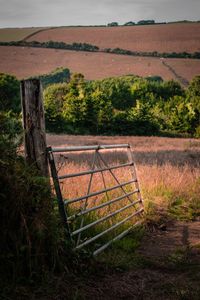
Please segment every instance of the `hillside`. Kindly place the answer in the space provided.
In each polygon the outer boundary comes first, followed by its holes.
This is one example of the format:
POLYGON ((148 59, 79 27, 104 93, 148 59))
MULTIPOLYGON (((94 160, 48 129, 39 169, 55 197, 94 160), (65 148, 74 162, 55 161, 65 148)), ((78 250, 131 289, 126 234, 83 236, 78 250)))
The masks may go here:
MULTIPOLYGON (((79 72, 84 74, 86 79, 90 80, 95 79, 101 79, 107 77, 131 74, 142 76, 149 76, 160 75, 164 80, 174 79, 179 81, 182 85, 186 86, 191 79, 200 73, 200 59, 165 58, 145 57, 123 55, 119 55, 108 53, 98 53, 79 51, 46 49, 42 49, 27 47, 0 46, 0 53, 1 57, 0 66, 0 71, 16 75, 19 79, 41 74, 47 73, 58 67, 67 67, 73 72, 79 72)), ((24 40, 28 42, 35 40, 42 42, 50 40, 57 41, 62 41, 69 44, 81 42, 96 45, 101 49, 118 47, 124 49, 141 52, 151 52, 156 51, 159 53, 185 52, 192 53, 200 51, 200 23, 175 23, 173 24, 166 24, 142 26, 93 27, 73 27, 41 28, 24 28, 0 29, 0 41, 15 41, 24 40)))
POLYGON ((138 57, 101 53, 81 52, 49 49, 45 49, 18 47, 10 47, 0 46, 0 53, 1 58, 0 65, 0 71, 3 72, 12 74, 16 76, 20 79, 36 75, 47 73, 58 67, 67 67, 73 72, 79 72, 84 74, 86 79, 90 80, 95 79, 99 79, 107 77, 124 75, 129 74, 135 74, 141 76, 161 75, 165 79, 179 79, 179 77, 183 78, 189 81, 200 72, 200 60, 174 59, 164 59, 145 57, 138 57), (168 67, 169 66, 176 70, 176 76, 168 67))
POLYGON ((31 27, 29 28, 0 28, 0 41, 2 42, 17 41, 22 40, 30 36, 39 32, 47 29, 48 28, 42 27, 31 27))
POLYGON ((200 51, 200 23, 190 23, 188 24, 178 23, 176 24, 148 25, 149 26, 130 26, 108 27, 63 27, 51 29, 37 33, 27 40, 29 41, 34 40, 42 42, 50 40, 57 41, 62 41, 68 43, 79 42, 92 44, 97 46, 102 49, 105 48, 121 48, 134 51, 149 52, 155 51, 160 52, 193 52, 200 51))

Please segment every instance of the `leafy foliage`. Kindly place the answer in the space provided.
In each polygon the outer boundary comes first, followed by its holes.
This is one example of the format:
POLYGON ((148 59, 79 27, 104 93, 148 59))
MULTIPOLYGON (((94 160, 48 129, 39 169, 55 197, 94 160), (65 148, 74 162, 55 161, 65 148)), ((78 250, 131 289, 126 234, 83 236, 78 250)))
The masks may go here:
POLYGON ((187 93, 188 101, 191 105, 192 109, 194 110, 195 116, 193 124, 193 129, 194 127, 196 137, 200 137, 200 76, 196 76, 191 82, 189 85, 187 93))
POLYGON ((21 109, 20 106, 20 89, 19 82, 15 76, 14 78, 14 76, 2 73, 0 73, 0 111, 9 111, 11 110, 16 113, 19 113, 21 109))
POLYGON ((71 265, 73 258, 70 247, 67 243, 64 230, 59 217, 57 210, 55 209, 48 179, 40 176, 36 168, 27 164, 23 156, 18 153, 18 149, 21 141, 18 137, 19 135, 19 130, 16 125, 18 121, 8 113, 0 113, 1 128, 0 135, 0 150, 1 154, 0 163, 0 196, 1 200, 0 213, 0 233, 1 237, 0 258, 1 262, 0 279, 0 288, 2 293, 4 288, 11 284, 13 288, 21 280, 40 280, 53 271, 58 270, 63 271, 65 267, 71 265))
POLYGON ((155 24, 155 20, 141 20, 136 23, 139 25, 150 25, 155 24))
POLYGON ((69 69, 65 68, 57 68, 56 70, 48 74, 45 74, 38 77, 41 80, 43 87, 47 87, 49 85, 56 83, 69 82, 70 78, 70 73, 69 69))
POLYGON ((172 132, 178 134, 197 134, 199 123, 197 122, 199 111, 197 97, 198 84, 191 83, 188 90, 185 91, 178 82, 172 81, 163 81, 160 77, 151 79, 145 79, 134 76, 125 76, 117 78, 111 78, 89 82, 84 80, 83 74, 74 74, 70 83, 61 85, 53 85, 46 89, 44 94, 47 124, 48 130, 72 133, 91 134, 113 134, 146 135, 164 134, 172 132))
MULTIPOLYGON (((136 56, 154 57, 167 58, 181 58, 196 59, 200 59, 200 52, 189 53, 184 51, 184 52, 169 52, 160 53, 156 51, 150 52, 133 51, 125 49, 119 48, 113 48, 115 49, 110 48, 100 49, 98 46, 86 43, 79 43, 75 42, 71 44, 67 44, 63 42, 53 41, 42 42, 34 41, 26 41, 22 40, 22 41, 0 42, 0 45, 5 46, 17 46, 43 48, 61 49, 78 51, 99 52, 114 53, 116 54, 136 56)), ((106 25, 109 26, 114 27, 118 26, 118 22, 113 22, 106 25)), ((148 19, 147 21, 141 21, 143 22, 147 22, 146 25, 154 24, 152 23, 148 23, 148 19)), ((143 24, 136 24, 139 25, 145 25, 143 24)), ((126 26, 128 25, 123 25, 126 26)))

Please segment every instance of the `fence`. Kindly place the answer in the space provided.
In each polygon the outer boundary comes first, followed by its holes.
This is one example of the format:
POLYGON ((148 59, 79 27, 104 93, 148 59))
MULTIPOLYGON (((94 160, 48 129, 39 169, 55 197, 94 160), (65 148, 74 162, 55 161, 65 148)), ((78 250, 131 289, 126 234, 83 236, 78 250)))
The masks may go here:
POLYGON ((131 149, 129 144, 121 144, 117 145, 106 145, 54 148, 48 147, 48 158, 58 203, 60 213, 65 226, 68 237, 72 242, 76 250, 87 247, 93 252, 93 255, 97 255, 114 242, 120 239, 130 232, 133 227, 141 223, 141 216, 144 210, 143 206, 143 202, 137 177, 131 149), (86 155, 91 165, 90 169, 82 170, 80 172, 68 173, 63 173, 62 166, 65 165, 64 172, 68 167, 69 155, 72 155, 71 160, 76 160, 77 156, 86 155), (110 151, 112 157, 115 151, 122 151, 124 155, 123 158, 125 162, 110 165, 107 158, 110 151), (84 186, 85 190, 83 195, 70 198, 72 182, 67 185, 67 180, 71 180, 75 178, 79 180, 76 184, 77 193, 84 186), (67 186, 67 191, 63 192, 62 185, 67 186), (82 178, 86 176, 88 180, 81 182, 82 178), (101 181, 102 187, 98 189, 101 181), (64 159, 65 163, 59 163, 64 159))

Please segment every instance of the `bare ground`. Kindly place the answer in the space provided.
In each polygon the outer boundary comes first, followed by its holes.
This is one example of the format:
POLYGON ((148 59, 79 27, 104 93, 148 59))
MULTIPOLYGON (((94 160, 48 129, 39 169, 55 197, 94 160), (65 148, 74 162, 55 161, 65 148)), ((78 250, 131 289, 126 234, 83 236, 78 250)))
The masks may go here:
POLYGON ((140 247, 136 254, 139 254, 145 262, 142 267, 136 267, 126 271, 118 270, 111 274, 104 274, 103 279, 96 276, 85 283, 83 287, 85 299, 156 299, 199 299, 200 261, 200 248, 197 247, 200 245, 200 221, 195 222, 176 222, 168 223, 165 231, 161 230, 149 231, 144 238, 140 247))
POLYGON ((52 283, 54 291, 49 297, 48 292, 45 296, 40 294, 40 290, 32 299, 44 300, 85 299, 97 300, 130 299, 152 300, 156 299, 161 300, 199 300, 200 291, 199 287, 200 275, 200 221, 187 223, 177 222, 168 223, 165 231, 156 229, 147 233, 143 239, 141 246, 135 254, 141 261, 138 265, 127 270, 119 268, 114 269, 106 267, 97 261, 93 266, 94 270, 88 272, 85 270, 74 277, 64 277, 52 283))
POLYGON ((176 75, 167 67, 163 64, 163 60, 159 58, 139 57, 101 53, 81 52, 50 49, 43 49, 20 47, 12 47, 0 46, 0 54, 1 58, 0 63, 0 72, 3 72, 15 75, 20 79, 26 78, 32 76, 48 73, 59 67, 69 68, 72 72, 72 73, 77 72, 84 74, 85 78, 89 80, 100 79, 108 77, 132 74, 147 77, 147 76, 160 75, 163 79, 168 80, 173 79, 177 80, 177 76, 189 81, 195 76, 199 74, 200 66, 200 60, 194 59, 165 59, 168 66, 172 66, 176 73, 176 75))
POLYGON ((194 52, 200 50, 200 23, 194 23, 186 24, 180 23, 178 24, 165 24, 159 25, 137 26, 101 27, 66 27, 50 29, 44 32, 37 33, 27 40, 48 41, 48 40, 59 41, 70 43, 77 42, 88 43, 99 46, 101 48, 121 48, 134 51, 145 51, 149 52, 153 51, 164 52, 194 52))

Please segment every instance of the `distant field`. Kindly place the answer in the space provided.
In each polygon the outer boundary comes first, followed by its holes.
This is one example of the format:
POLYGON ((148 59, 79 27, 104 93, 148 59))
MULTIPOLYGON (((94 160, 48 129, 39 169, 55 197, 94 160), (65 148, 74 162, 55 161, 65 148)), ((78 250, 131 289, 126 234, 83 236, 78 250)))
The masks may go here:
POLYGON ((33 28, 9 28, 1 29, 0 27, 0 41, 5 42, 14 41, 18 41, 24 39, 28 36, 41 30, 46 30, 46 28, 42 27, 33 28))
POLYGON ((164 60, 167 64, 173 66, 173 69, 177 70, 178 75, 189 81, 196 75, 200 74, 200 60, 174 59, 164 59, 145 57, 136 57, 119 55, 102 53, 81 52, 60 50, 19 47, 12 47, 0 46, 0 72, 10 73, 15 75, 20 79, 49 72, 58 67, 67 67, 73 72, 79 72, 84 74, 86 79, 101 79, 107 77, 134 74, 141 76, 161 75, 165 80, 173 79, 177 79, 173 73, 163 64, 164 60))
POLYGON ((28 40, 46 41, 51 40, 58 41, 62 41, 70 44, 74 42, 82 42, 93 44, 101 48, 121 48, 134 51, 150 52, 154 51, 161 52, 184 52, 182 51, 191 52, 200 51, 200 23, 191 23, 187 24, 179 23, 177 24, 165 24, 159 25, 112 27, 63 27, 51 29, 35 34, 28 40))

